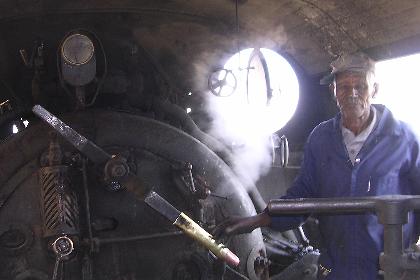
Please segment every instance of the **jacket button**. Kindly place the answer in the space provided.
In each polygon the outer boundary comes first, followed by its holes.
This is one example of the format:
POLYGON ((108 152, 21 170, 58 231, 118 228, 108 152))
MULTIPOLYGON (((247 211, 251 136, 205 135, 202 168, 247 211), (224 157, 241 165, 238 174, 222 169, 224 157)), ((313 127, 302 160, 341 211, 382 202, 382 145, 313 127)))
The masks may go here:
POLYGON ((356 158, 355 161, 355 163, 360 163, 360 158, 356 158))

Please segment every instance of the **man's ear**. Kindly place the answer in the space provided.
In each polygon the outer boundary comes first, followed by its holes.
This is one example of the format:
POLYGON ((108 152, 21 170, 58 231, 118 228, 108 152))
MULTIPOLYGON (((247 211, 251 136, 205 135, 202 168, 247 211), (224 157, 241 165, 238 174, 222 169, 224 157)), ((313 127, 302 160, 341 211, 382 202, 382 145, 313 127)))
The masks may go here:
POLYGON ((379 90, 379 84, 375 82, 373 86, 373 89, 372 98, 375 98, 379 90))

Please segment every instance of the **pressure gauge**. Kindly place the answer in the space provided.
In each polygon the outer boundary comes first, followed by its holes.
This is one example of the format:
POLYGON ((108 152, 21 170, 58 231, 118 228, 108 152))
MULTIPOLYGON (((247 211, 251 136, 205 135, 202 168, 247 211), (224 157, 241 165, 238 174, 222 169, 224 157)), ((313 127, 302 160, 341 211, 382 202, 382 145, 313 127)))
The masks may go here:
POLYGON ((66 63, 73 65, 83 65, 90 61, 94 54, 94 45, 90 38, 84 35, 76 33, 70 36, 68 36, 62 44, 61 53, 62 51, 62 56, 66 63))
POLYGON ((94 43, 88 36, 77 32, 67 36, 63 41, 60 48, 61 52, 61 74, 64 81, 73 86, 78 87, 86 85, 95 79, 96 72, 96 59, 94 43))

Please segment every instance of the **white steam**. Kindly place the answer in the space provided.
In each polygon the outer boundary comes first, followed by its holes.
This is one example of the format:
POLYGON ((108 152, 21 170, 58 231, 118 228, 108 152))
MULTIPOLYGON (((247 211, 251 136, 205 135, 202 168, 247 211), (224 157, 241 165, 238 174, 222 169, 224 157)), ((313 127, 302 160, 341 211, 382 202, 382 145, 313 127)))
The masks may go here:
POLYGON ((234 168, 237 173, 250 179, 255 183, 260 177, 268 172, 271 165, 272 155, 271 135, 284 126, 292 116, 298 103, 299 89, 297 78, 293 70, 287 61, 276 53, 267 49, 261 50, 268 65, 270 76, 270 87, 272 91, 272 98, 267 105, 267 92, 263 72, 259 71, 258 64, 254 65, 253 69, 247 70, 249 59, 252 49, 247 49, 229 59, 225 64, 224 68, 232 71, 237 79, 237 87, 235 92, 227 97, 217 97, 209 93, 207 102, 208 110, 213 117, 213 122, 209 133, 218 138, 232 148, 234 157, 234 168), (248 92, 247 89, 247 75, 248 77, 248 92))

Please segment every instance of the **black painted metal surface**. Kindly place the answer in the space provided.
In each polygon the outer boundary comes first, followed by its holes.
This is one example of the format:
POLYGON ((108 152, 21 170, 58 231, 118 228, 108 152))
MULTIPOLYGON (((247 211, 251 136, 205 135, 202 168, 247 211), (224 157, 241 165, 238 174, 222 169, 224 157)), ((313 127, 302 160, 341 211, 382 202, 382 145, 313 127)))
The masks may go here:
MULTIPOLYGON (((80 223, 81 241, 70 259, 63 261, 65 280, 80 279, 178 279, 172 276, 200 275, 198 279, 206 279, 214 273, 209 263, 207 252, 188 238, 178 233, 172 225, 126 191, 109 191, 102 180, 103 169, 88 161, 86 165, 87 175, 74 181, 81 205, 80 223), (87 184, 88 196, 83 187, 84 180, 87 184), (91 227, 86 226, 90 219, 91 227)), ((255 213, 255 209, 244 189, 224 162, 196 139, 168 125, 132 115, 105 111, 88 111, 68 116, 64 121, 111 154, 127 154, 129 168, 144 183, 141 187, 147 190, 154 188, 179 209, 187 213, 197 213, 194 208, 199 206, 189 203, 174 185, 172 173, 175 162, 191 162, 194 176, 199 175, 206 180, 211 191, 229 199, 221 199, 210 195, 205 201, 204 210, 207 214, 202 217, 192 216, 196 221, 200 219, 208 231, 228 215, 251 215, 255 213)), ((55 259, 41 235, 40 187, 37 174, 40 167, 39 160, 47 149, 49 142, 48 132, 52 130, 44 124, 38 123, 0 146, 0 194, 5 186, 17 184, 0 211, 0 266, 0 279, 23 279, 29 275, 35 279, 51 279, 55 259), (17 231, 21 239, 14 241, 7 237, 17 231), (5 251, 5 246, 13 247, 5 251), (9 158, 10 153, 15 157, 9 158)), ((241 273, 250 275, 246 262, 252 249, 265 250, 259 229, 250 235, 234 238, 227 246, 244 261, 238 269, 241 273)), ((78 155, 78 151, 61 138, 60 143, 64 153, 78 155)), ((251 271, 251 278, 255 280, 255 272, 251 271)), ((233 275, 226 272, 226 278, 233 275)), ((74 165, 79 169, 84 165, 74 165)))

